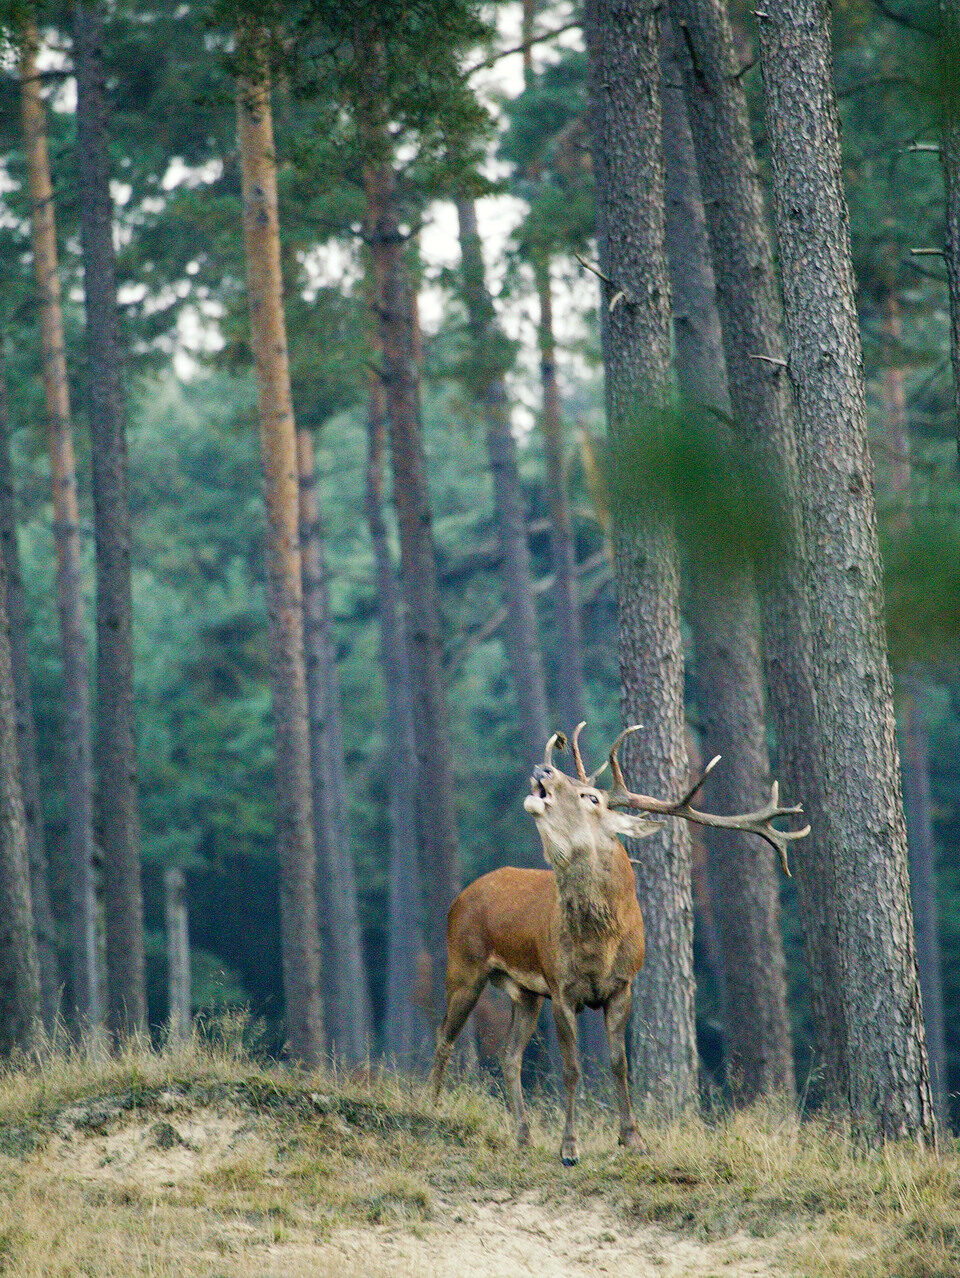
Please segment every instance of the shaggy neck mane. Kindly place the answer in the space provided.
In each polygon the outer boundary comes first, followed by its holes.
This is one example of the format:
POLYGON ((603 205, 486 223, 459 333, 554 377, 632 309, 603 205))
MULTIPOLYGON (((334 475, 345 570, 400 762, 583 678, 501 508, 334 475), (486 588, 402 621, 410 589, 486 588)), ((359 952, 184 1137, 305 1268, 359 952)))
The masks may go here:
POLYGON ((571 932, 580 935, 600 935, 609 933, 615 914, 615 901, 617 889, 614 879, 612 849, 594 846, 586 848, 576 848, 567 860, 554 866, 562 915, 571 932))

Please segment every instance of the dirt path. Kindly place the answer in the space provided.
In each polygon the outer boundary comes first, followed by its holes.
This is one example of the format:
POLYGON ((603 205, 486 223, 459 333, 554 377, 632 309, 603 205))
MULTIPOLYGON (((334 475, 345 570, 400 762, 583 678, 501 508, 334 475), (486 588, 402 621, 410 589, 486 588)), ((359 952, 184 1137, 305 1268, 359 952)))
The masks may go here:
POLYGON ((528 1196, 500 1203, 437 1202, 433 1221, 407 1230, 393 1226, 371 1226, 336 1230, 327 1242, 309 1247, 290 1245, 274 1248, 263 1278, 300 1278, 309 1275, 341 1275, 345 1278, 539 1278, 569 1278, 581 1275, 629 1275, 633 1278, 764 1278, 785 1273, 770 1259, 777 1243, 738 1235, 717 1243, 701 1244, 649 1226, 632 1229, 598 1205, 567 1209, 546 1208, 528 1196))

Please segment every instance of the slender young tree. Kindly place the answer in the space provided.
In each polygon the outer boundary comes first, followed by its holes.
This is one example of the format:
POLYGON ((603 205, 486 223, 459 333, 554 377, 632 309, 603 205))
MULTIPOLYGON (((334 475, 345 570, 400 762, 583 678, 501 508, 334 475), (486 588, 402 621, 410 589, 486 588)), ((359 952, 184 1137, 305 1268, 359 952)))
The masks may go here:
POLYGON ((461 255, 462 294, 467 311, 475 370, 474 389, 485 419, 488 456, 492 475, 507 616, 503 632, 512 673, 527 768, 539 758, 549 733, 545 676, 539 638, 526 527, 528 514, 520 483, 515 444, 511 428, 503 355, 497 356, 505 341, 497 328, 492 300, 488 291, 474 201, 462 197, 456 201, 461 255))
MULTIPOLYGON (((774 850, 755 837, 707 829, 712 893, 722 953, 727 1079, 734 1096, 746 1103, 767 1092, 792 1096, 795 1088, 774 850)), ((696 652, 704 754, 723 756, 725 766, 711 777, 710 804, 717 811, 743 811, 761 807, 770 792, 757 606, 751 578, 715 583, 694 563, 694 591, 689 616, 696 652)), ((662 94, 667 205, 666 242, 670 264, 678 383, 689 412, 705 416, 724 437, 729 432, 730 405, 709 243, 671 23, 665 23, 662 94)))
MULTIPOLYGON (((608 419, 613 457, 628 447, 632 430, 656 428, 656 415, 668 407, 670 370, 670 300, 664 241, 664 186, 660 98, 660 8, 653 5, 621 5, 608 0, 588 0, 585 11, 600 270, 604 279, 601 308, 608 419)), ((644 731, 633 735, 628 774, 647 793, 680 794, 688 777, 683 708, 683 655, 680 629, 677 551, 668 513, 620 506, 615 527, 620 665, 625 720, 644 724, 644 731)), ((632 1070, 639 1099, 675 1113, 697 1101, 689 834, 676 824, 646 842, 638 870, 638 892, 647 934, 647 958, 644 976, 636 982, 632 1037, 632 1070)))
POLYGON ((254 23, 241 28, 239 43, 246 63, 237 85, 238 138, 242 180, 244 249, 251 334, 258 393, 258 410, 267 522, 267 563, 270 624, 270 662, 275 742, 276 813, 284 987, 289 1052, 294 1059, 315 1065, 325 1053, 308 705, 303 629, 304 625, 299 519, 298 462, 283 306, 277 192, 269 75, 262 53, 264 34, 254 23))
POLYGON ((108 108, 103 55, 102 13, 98 0, 79 0, 73 7, 74 57, 77 86, 77 146, 87 348, 87 408, 90 427, 97 579, 97 816, 104 866, 109 1027, 117 1036, 146 1028, 143 920, 134 718, 130 556, 131 542, 126 443, 116 291, 116 272, 108 150, 108 108))
POLYGON ((551 558, 554 576, 553 599, 560 644, 558 668, 557 699, 562 727, 569 732, 585 717, 584 653, 579 591, 576 567, 576 549, 569 491, 562 409, 557 371, 550 257, 544 253, 534 255, 534 276, 539 307, 538 334, 542 396, 541 427, 545 465, 545 487, 550 516, 551 558))
POLYGON ((10 625, 7 612, 8 572, 6 559, 0 562, 0 1055, 7 1055, 16 1048, 26 1049, 33 1041, 40 1018, 40 983, 30 887, 29 851, 17 745, 17 714, 11 650, 10 625))
POLYGON ((843 180, 828 12, 823 0, 796 0, 790 5, 768 7, 759 23, 767 127, 773 165, 773 199, 788 340, 788 370, 796 398, 802 517, 815 553, 807 560, 818 721, 825 747, 819 758, 829 824, 825 846, 835 897, 835 930, 819 938, 831 956, 836 979, 828 994, 835 1002, 841 1049, 829 1066, 836 1092, 866 1138, 913 1136, 932 1143, 936 1136, 912 921, 906 839, 889 667, 883 627, 883 598, 871 461, 867 441, 864 379, 843 180))
POLYGON ((399 589, 390 552, 384 512, 384 468, 388 410, 383 382, 378 370, 371 370, 369 380, 368 423, 369 439, 365 508, 374 554, 380 629, 380 658, 386 697, 386 743, 388 802, 390 826, 387 967, 383 1039, 385 1055, 403 1070, 425 1064, 432 1046, 429 1024, 415 1004, 414 992, 418 987, 418 965, 424 946, 421 918, 421 881, 418 861, 417 800, 417 757, 408 647, 399 589))
POLYGON ((350 852, 349 794, 346 781, 340 693, 317 496, 313 436, 307 428, 298 428, 299 502, 304 614, 304 641, 309 709, 314 821, 318 865, 326 1029, 331 1047, 346 1064, 355 1065, 369 1053, 371 1042, 371 1020, 353 861, 350 852))
POLYGON ((10 451, 11 424, 9 417, 5 379, 0 375, 0 548, 7 581, 7 610, 10 628, 11 663, 14 682, 18 754, 24 809, 33 921, 36 939, 41 1015, 45 1029, 52 1034, 56 1024, 61 994, 60 970, 55 926, 50 903, 49 874, 37 754, 37 737, 33 709, 27 639, 27 616, 16 529, 15 498, 10 451))
POLYGON ((381 142, 385 135, 369 113, 362 129, 369 157, 363 169, 366 198, 366 234, 369 247, 374 310, 377 315, 392 465, 394 503, 399 527, 401 583, 406 615, 418 769, 417 789, 421 851, 421 875, 426 894, 426 940, 432 968, 434 1016, 445 1006, 446 918, 449 907, 460 888, 459 842, 455 816, 453 771, 441 661, 442 651, 436 563, 420 410, 419 379, 412 344, 414 329, 410 282, 403 257, 403 236, 394 174, 381 142))
POLYGON ((186 887, 183 871, 176 867, 167 867, 163 875, 168 987, 168 1024, 171 1037, 178 1041, 190 1038, 192 1023, 191 965, 190 958, 189 927, 186 887))
MULTIPOLYGON (((66 765, 65 779, 70 900, 70 989, 73 1017, 78 1026, 98 1026, 102 1020, 97 933, 96 873, 93 856, 93 770, 88 658, 82 580, 77 480, 58 263, 54 201, 46 137, 45 110, 35 63, 39 37, 34 22, 25 22, 20 41, 21 112, 30 190, 33 258, 42 341, 42 365, 47 425, 47 450, 50 461, 57 590, 63 666, 66 765)), ((42 902, 35 891, 34 908, 39 921, 42 902)))

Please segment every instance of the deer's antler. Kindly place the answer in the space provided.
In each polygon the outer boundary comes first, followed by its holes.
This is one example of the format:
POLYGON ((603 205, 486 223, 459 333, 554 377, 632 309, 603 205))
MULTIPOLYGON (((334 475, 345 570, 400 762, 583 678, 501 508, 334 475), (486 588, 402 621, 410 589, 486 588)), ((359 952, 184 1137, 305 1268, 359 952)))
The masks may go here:
POLYGON ((736 829, 759 835, 778 852, 785 875, 790 876, 787 854, 788 842, 807 836, 810 830, 809 824, 799 831, 781 831, 772 824, 778 817, 801 814, 802 805, 786 807, 780 805, 778 781, 772 782, 770 802, 753 812, 727 816, 698 811, 689 805, 721 757, 715 755, 693 786, 677 801, 672 803, 632 792, 626 787, 617 755, 619 748, 625 738, 639 729, 640 725, 632 725, 621 732, 611 747, 609 761, 613 778, 613 786, 607 797, 608 808, 619 806, 681 818, 703 825, 717 828, 736 829))
POLYGON ((566 748, 567 740, 566 735, 560 731, 551 735, 546 744, 543 762, 544 766, 548 767, 552 767, 552 753, 555 748, 562 752, 566 748))
POLYGON ((579 780, 586 783, 590 784, 590 779, 585 769, 579 748, 579 737, 582 730, 586 725, 586 721, 581 721, 577 726, 574 731, 571 742, 571 746, 579 780))
POLYGON ((577 726, 574 732, 571 744, 579 780, 590 785, 595 785, 598 778, 606 769, 609 764, 606 760, 594 774, 587 774, 579 749, 579 736, 582 730, 586 725, 586 721, 581 721, 577 726))

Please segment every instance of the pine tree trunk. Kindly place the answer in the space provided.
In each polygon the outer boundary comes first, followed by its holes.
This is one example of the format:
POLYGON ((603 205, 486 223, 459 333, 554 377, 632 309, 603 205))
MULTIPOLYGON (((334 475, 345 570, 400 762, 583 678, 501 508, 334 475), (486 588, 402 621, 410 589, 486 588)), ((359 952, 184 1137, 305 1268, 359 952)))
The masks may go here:
POLYGON ((15 499, 10 453, 10 428, 5 381, 0 377, 0 547, 7 580, 7 601, 15 698, 17 740, 29 865, 33 923, 36 937, 41 1016, 46 1032, 53 1033, 60 1009, 61 985, 56 932, 50 901, 48 864, 37 754, 37 739, 33 708, 27 639, 27 615, 16 530, 15 499))
POLYGON ((442 652, 437 576, 421 419, 418 375, 412 348, 411 288, 403 260, 394 176, 387 162, 365 165, 366 217, 386 395, 395 507, 400 535, 401 584, 406 611, 418 769, 419 826, 421 842, 421 875, 426 891, 426 939, 432 967, 434 1017, 445 1007, 446 921, 448 908, 460 889, 459 847, 455 816, 454 781, 441 662, 442 652))
POLYGON ((164 906, 167 952, 168 979, 169 1033, 174 1040, 184 1040, 190 1037, 192 1025, 192 1006, 189 925, 184 874, 179 868, 169 867, 164 872, 164 906))
POLYGON ((40 1016, 40 983, 31 899, 29 855, 26 824, 17 747, 17 713, 11 654, 10 627, 7 612, 8 574, 5 562, 0 564, 0 1056, 7 1056, 14 1048, 26 1049, 32 1044, 40 1016))
MULTIPOLYGON (((585 13, 600 268, 608 282, 602 291, 601 310, 609 427, 614 458, 623 446, 638 411, 651 426, 669 400, 670 302, 664 244, 664 198, 660 98, 660 6, 621 5, 611 0, 588 0, 585 13)), ((679 795, 687 778, 677 552, 668 514, 655 523, 649 511, 616 511, 615 532, 623 712, 628 723, 643 723, 644 731, 632 737, 626 772, 633 785, 650 794, 679 795)), ((681 821, 662 833, 645 841, 638 873, 638 892, 647 934, 647 963, 636 984, 632 1033, 632 1071, 639 1100, 673 1114, 697 1102, 689 836, 681 821)))
MULTIPOLYGON (((583 643, 580 604, 576 567, 576 548, 568 491, 562 411, 557 374, 550 257, 535 253, 532 260, 539 311, 538 333, 542 397, 541 424, 545 466, 545 489, 550 516, 550 544, 554 581, 552 593, 559 647, 555 704, 559 707, 560 727, 569 734, 586 715, 583 643)), ((533 41, 536 13, 535 0, 522 0, 522 54, 525 87, 530 89, 533 79, 533 41)), ((532 169, 526 176, 534 179, 538 174, 532 169)))
POLYGON ((827 995, 835 1000, 843 1050, 830 1067, 855 1126, 869 1139, 912 1135, 933 1143, 936 1130, 930 1086, 911 911, 906 837, 889 668, 884 636, 882 580, 873 493, 873 470, 868 448, 860 334, 856 311, 827 10, 821 0, 797 0, 789 6, 771 6, 759 23, 767 125, 773 164, 774 207, 788 341, 788 371, 796 396, 802 515, 815 554, 807 562, 820 738, 830 746, 821 755, 823 789, 830 799, 826 849, 832 860, 836 931, 819 939, 832 954, 839 981, 827 995))
POLYGON ((421 919, 421 881, 418 860, 417 815, 417 759, 408 650, 400 596, 390 552, 384 515, 383 473, 387 415, 386 398, 381 377, 375 370, 369 378, 369 447, 365 507, 374 554, 381 636, 380 655, 386 698, 386 743, 388 800, 390 821, 387 962, 383 1043, 385 1057, 405 1071, 426 1063, 432 1046, 430 1025, 415 1004, 414 992, 418 987, 418 963, 424 947, 421 919))
POLYGON ((942 68, 951 75, 945 91, 949 97, 944 104, 945 124, 940 146, 940 153, 945 185, 945 261, 947 269, 950 303, 950 345, 953 380, 955 428, 958 450, 960 454, 960 94, 957 89, 955 69, 960 52, 960 0, 940 0, 941 40, 940 56, 942 68))
MULTIPOLYGON (((765 1093, 794 1094, 795 1088, 776 868, 772 849, 758 838, 707 829, 712 893, 722 950, 727 1082, 737 1100, 748 1102, 765 1093)), ((715 811, 748 811, 762 806, 770 792, 757 608, 751 578, 712 584, 695 566, 693 599, 689 616, 696 653, 704 754, 723 756, 724 766, 713 774, 707 796, 715 811)), ((690 405, 715 407, 722 416, 703 415, 721 431, 730 409, 715 286, 704 213, 671 24, 664 26, 663 101, 667 200, 666 239, 671 275, 679 390, 690 405)))
MULTIPOLYGON (((41 326, 48 457, 50 461, 58 607, 61 633, 64 695, 67 826, 70 913, 71 999, 73 1018, 78 1026, 98 1027, 103 1018, 97 934, 97 888, 93 852, 93 769, 88 657, 83 596, 77 482, 57 252, 54 205, 46 136, 45 111, 35 67, 37 31, 32 23, 25 26, 21 44, 21 105, 30 194, 34 269, 41 326)), ((35 915, 41 906, 35 894, 35 915)))
POLYGON ((326 1026, 331 1049, 348 1065, 356 1065, 368 1055, 371 1044, 371 1020, 353 861, 350 849, 349 796, 345 772, 341 703, 317 496, 313 439, 309 429, 297 429, 306 676, 309 705, 315 839, 317 850, 326 1026))
MULTIPOLYGON (((704 828, 692 824, 690 828, 691 856, 691 886, 695 917, 695 937, 699 936, 703 952, 703 960, 716 988, 721 1009, 725 1007, 724 975, 720 941, 710 879, 709 853, 706 844, 704 828)), ((687 732, 687 749, 691 776, 702 774, 704 761, 698 738, 688 723, 687 732)))
POLYGON ((523 71, 525 87, 529 87, 531 83, 533 74, 533 36, 536 14, 536 0, 522 0, 521 11, 521 35, 523 71))
MULTIPOLYGON (((504 370, 497 363, 495 344, 498 338, 492 302, 487 289, 474 201, 457 199, 463 289, 475 361, 481 375, 476 390, 486 423, 487 447, 492 475, 507 616, 503 634, 512 672, 524 752, 521 765, 527 772, 541 755, 549 732, 545 677, 538 632, 527 532, 527 511, 520 482, 504 370)), ((537 854, 535 864, 543 859, 537 854)))
MULTIPOLYGON (((267 522, 267 563, 270 622, 270 661, 275 741, 276 810, 284 987, 290 1057, 311 1066, 324 1054, 324 1036, 308 707, 304 646, 297 451, 283 308, 276 178, 269 82, 265 69, 260 76, 238 80, 238 136, 242 175, 244 244, 251 332, 258 392, 258 410, 267 522)), ((258 32, 249 32, 248 52, 256 57, 258 32)))
MULTIPOLYGON (((901 756, 915 934, 932 1087, 938 1119, 946 1119, 946 1080, 943 997, 937 899, 936 852, 932 826, 928 739, 923 710, 927 689, 920 669, 910 665, 900 678, 898 726, 901 756)), ((884 300, 883 325, 891 350, 884 376, 884 400, 892 489, 902 503, 898 521, 904 531, 911 521, 912 466, 903 369, 897 366, 893 353, 903 334, 897 294, 890 288, 884 300)))
POLYGON ((138 809, 134 718, 130 554, 131 542, 126 443, 116 295, 116 270, 109 177, 107 111, 101 16, 99 5, 80 0, 74 6, 74 55, 77 80, 77 139, 87 338, 88 391, 97 576, 97 724, 98 820, 104 865, 109 1027, 118 1036, 146 1028, 143 917, 140 871, 140 825, 138 809))
POLYGON ((837 892, 829 876, 828 827, 820 781, 820 752, 813 680, 804 537, 799 515, 799 481, 793 396, 786 368, 780 297, 763 205, 746 97, 724 0, 670 0, 680 40, 676 44, 710 237, 736 442, 749 465, 779 492, 785 534, 775 570, 757 575, 768 705, 778 742, 777 771, 791 800, 803 803, 812 834, 793 849, 813 1013, 825 1061, 837 1060, 841 1038, 831 992, 839 979, 819 938, 836 930, 832 915, 837 892))
POLYGON ((556 364, 556 345, 553 320, 552 291, 549 260, 537 257, 533 264, 539 307, 538 333, 542 394, 541 425, 545 465, 545 485, 550 518, 551 559, 554 573, 553 598, 559 646, 556 698, 560 713, 560 727, 569 734, 586 715, 583 644, 573 524, 568 491, 563 423, 556 364))

